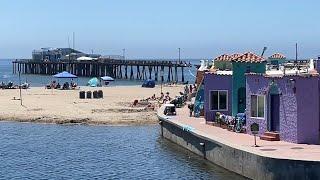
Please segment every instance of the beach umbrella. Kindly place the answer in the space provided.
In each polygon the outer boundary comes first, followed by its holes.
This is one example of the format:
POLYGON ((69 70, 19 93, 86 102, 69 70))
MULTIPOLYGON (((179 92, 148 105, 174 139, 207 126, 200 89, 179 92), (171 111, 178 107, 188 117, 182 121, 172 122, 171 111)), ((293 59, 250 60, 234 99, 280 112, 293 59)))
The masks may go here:
POLYGON ((62 72, 55 75, 53 75, 53 77, 58 78, 77 78, 77 76, 65 71, 62 72))
POLYGON ((97 87, 99 85, 99 81, 98 78, 94 77, 96 78, 93 78, 88 81, 88 85, 92 87, 97 87))
POLYGON ((113 81, 115 80, 111 77, 109 76, 105 76, 100 78, 104 81, 113 81))

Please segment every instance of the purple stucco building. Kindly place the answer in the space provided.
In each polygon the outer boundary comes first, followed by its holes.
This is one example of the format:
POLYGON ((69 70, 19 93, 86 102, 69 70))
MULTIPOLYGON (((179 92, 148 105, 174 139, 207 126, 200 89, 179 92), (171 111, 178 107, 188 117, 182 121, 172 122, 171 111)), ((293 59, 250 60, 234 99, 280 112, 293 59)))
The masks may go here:
MULTIPOLYGON (((215 116, 217 112, 227 115, 234 115, 240 112, 239 107, 240 104, 246 115, 246 123, 244 127, 247 133, 252 134, 249 126, 256 122, 259 126, 259 133, 260 139, 264 140, 275 141, 280 140, 295 143, 320 144, 320 76, 318 72, 320 72, 320 60, 314 62, 311 60, 307 63, 302 61, 298 63, 299 67, 292 67, 292 63, 283 62, 276 65, 271 65, 260 64, 259 68, 250 65, 256 63, 261 63, 263 58, 251 53, 245 53, 244 55, 233 58, 226 55, 218 56, 221 60, 229 62, 231 58, 232 71, 224 69, 218 66, 210 69, 204 76, 204 113, 206 121, 215 121, 215 116), (242 69, 237 68, 238 63, 242 63, 242 69), (244 90, 239 93, 239 86, 244 90), (239 99, 245 99, 240 102, 239 99), (234 95, 237 90, 238 94, 234 95)), ((285 57, 278 53, 270 57, 275 57, 278 59, 285 57)))
MULTIPOLYGON (((273 77, 260 74, 246 74, 246 106, 247 126, 253 123, 258 123, 260 128, 259 133, 262 134, 268 131, 274 131, 279 132, 281 140, 296 143, 300 143, 319 144, 319 74, 307 75, 286 75, 278 77, 273 77)), ((251 133, 249 128, 247 128, 248 133, 251 133)))
POLYGON ((209 72, 205 74, 204 79, 204 85, 205 83, 204 92, 204 102, 205 117, 206 121, 214 121, 216 112, 220 112, 227 115, 231 115, 232 113, 232 75, 222 75, 209 72), (215 91, 226 92, 226 106, 223 108, 219 107, 217 108, 213 108, 212 105, 214 99, 212 99, 212 94, 214 93, 209 93, 214 90, 215 91))

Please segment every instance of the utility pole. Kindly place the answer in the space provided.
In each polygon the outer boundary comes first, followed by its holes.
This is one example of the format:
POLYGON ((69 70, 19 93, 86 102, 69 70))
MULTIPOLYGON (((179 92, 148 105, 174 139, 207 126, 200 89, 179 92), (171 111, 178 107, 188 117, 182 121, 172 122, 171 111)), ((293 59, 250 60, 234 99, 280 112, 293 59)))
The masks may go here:
POLYGON ((21 107, 23 105, 22 102, 22 94, 21 90, 22 92, 21 87, 21 71, 19 68, 19 89, 20 97, 20 101, 21 107))
MULTIPOLYGON (((69 49, 70 50, 71 46, 70 48, 70 38, 68 34, 68 47, 69 49)), ((70 58, 71 55, 70 51, 69 51, 68 58, 70 64, 71 59, 70 58)))
POLYGON ((126 48, 122 49, 123 53, 122 55, 124 60, 125 60, 125 49, 126 48))
POLYGON ((163 90, 162 85, 163 87, 163 81, 164 73, 163 69, 160 70, 161 84, 160 90, 161 92, 161 96, 163 92, 163 90))
POLYGON ((178 52, 179 56, 178 55, 179 59, 178 57, 179 60, 179 63, 181 63, 180 54, 180 50, 182 49, 178 48, 178 52))
POLYGON ((295 59, 297 62, 298 56, 298 51, 297 53, 298 49, 298 46, 296 42, 295 47, 295 59))
POLYGON ((75 32, 73 32, 73 51, 75 48, 75 32))
POLYGON ((298 45, 296 42, 295 47, 295 65, 297 68, 297 70, 300 70, 300 68, 298 64, 298 45))

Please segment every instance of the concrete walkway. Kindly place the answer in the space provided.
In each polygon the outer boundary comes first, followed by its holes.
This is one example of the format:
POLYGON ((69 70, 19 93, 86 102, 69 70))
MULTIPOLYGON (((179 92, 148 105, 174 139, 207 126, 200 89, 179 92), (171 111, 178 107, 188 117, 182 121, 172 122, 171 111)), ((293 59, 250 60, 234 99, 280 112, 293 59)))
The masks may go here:
POLYGON ((254 136, 249 135, 247 134, 231 132, 231 131, 210 125, 205 124, 205 119, 201 118, 189 117, 189 109, 186 107, 182 108, 177 108, 177 116, 165 116, 160 114, 164 111, 160 109, 158 114, 167 119, 171 122, 183 127, 187 128, 194 133, 221 143, 231 147, 235 148, 252 153, 262 156, 273 158, 284 159, 300 160, 311 161, 320 161, 320 145, 295 144, 282 141, 273 141, 275 142, 261 140, 257 136, 257 145, 260 147, 253 147, 254 143, 254 136))

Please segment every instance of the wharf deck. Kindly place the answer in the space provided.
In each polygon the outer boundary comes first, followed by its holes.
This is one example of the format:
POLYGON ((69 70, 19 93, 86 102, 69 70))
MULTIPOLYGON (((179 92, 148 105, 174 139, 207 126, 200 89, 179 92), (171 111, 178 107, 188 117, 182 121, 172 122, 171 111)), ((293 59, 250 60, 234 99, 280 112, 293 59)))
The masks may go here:
POLYGON ((257 136, 257 145, 260 147, 254 147, 254 136, 248 134, 232 132, 221 128, 206 124, 204 118, 189 117, 189 109, 186 107, 177 109, 177 116, 168 116, 160 115, 168 121, 182 127, 189 127, 193 133, 197 134, 207 139, 210 139, 223 144, 231 147, 237 149, 258 155, 260 156, 278 159, 300 160, 303 161, 313 161, 320 162, 320 145, 297 144, 281 141, 270 141, 260 140, 257 136))

